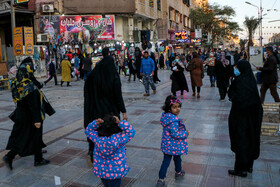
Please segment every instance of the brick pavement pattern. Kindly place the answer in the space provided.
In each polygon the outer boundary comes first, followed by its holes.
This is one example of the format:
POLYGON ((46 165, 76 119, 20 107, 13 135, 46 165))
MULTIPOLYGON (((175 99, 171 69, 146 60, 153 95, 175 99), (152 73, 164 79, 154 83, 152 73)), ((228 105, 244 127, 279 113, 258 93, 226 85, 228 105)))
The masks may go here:
MULTIPOLYGON (((231 105, 229 101, 222 103, 218 102, 219 97, 217 88, 210 88, 209 79, 205 77, 200 99, 192 97, 190 93, 186 92, 182 101, 183 105, 180 116, 190 133, 188 140, 189 148, 189 156, 182 156, 182 165, 187 174, 183 180, 175 181, 174 176, 174 164, 172 163, 169 168, 166 181, 169 187, 206 186, 212 187, 232 186, 236 187, 265 186, 280 186, 280 178, 279 174, 280 164, 280 145, 271 145, 262 141, 260 158, 255 162, 253 174, 249 174, 247 178, 232 177, 228 175, 227 170, 234 167, 234 155, 231 151, 228 132, 228 116, 231 105)), ((61 178, 61 186, 72 187, 102 186, 101 181, 93 174, 92 167, 88 162, 87 153, 87 143, 83 128, 83 81, 72 82, 72 88, 55 86, 51 82, 43 90, 58 112, 52 117, 48 117, 44 124, 44 140, 47 144, 47 152, 44 157, 51 160, 51 164, 43 167, 33 167, 33 157, 21 158, 17 157, 13 164, 15 170, 9 171, 0 160, 0 186, 6 187, 15 186, 50 187, 55 186, 54 175, 61 178)), ((136 136, 127 146, 127 152, 128 164, 132 169, 122 181, 122 186, 148 187, 155 186, 163 157, 160 147, 162 132, 162 128, 160 124, 161 108, 166 96, 170 94, 170 88, 169 71, 160 71, 159 76, 162 81, 157 87, 158 95, 143 98, 144 88, 140 82, 129 82, 123 77, 123 94, 127 108, 129 121, 136 129, 136 136)), ((12 123, 7 117, 13 110, 15 106, 12 101, 10 91, 1 91, 0 96, 0 157, 6 154, 5 148, 12 128, 12 123)), ((267 100, 271 99, 268 93, 267 100)), ((190 82, 189 75, 187 81, 190 82)))

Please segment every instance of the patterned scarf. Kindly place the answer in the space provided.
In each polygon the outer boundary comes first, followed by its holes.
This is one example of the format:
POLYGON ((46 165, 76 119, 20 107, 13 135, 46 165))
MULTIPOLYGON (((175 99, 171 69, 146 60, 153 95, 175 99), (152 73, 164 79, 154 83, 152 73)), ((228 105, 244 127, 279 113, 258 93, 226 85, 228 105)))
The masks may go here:
POLYGON ((37 90, 38 90, 40 94, 41 112, 41 117, 43 121, 45 118, 44 112, 42 111, 43 107, 43 96, 39 89, 35 86, 32 80, 33 77, 34 79, 34 66, 32 62, 26 62, 28 63, 23 63, 19 66, 16 77, 12 83, 11 86, 12 95, 13 99, 14 102, 17 103, 22 100, 26 97, 31 93, 37 90))

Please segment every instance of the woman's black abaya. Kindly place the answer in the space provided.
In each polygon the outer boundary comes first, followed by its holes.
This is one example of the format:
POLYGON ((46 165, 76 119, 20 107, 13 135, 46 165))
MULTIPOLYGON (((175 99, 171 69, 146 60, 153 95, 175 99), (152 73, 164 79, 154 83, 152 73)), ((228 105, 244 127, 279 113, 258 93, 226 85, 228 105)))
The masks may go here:
POLYGON ((259 156, 260 152, 260 138, 263 110, 260 99, 255 78, 252 72, 251 67, 248 61, 243 60, 238 62, 237 65, 238 68, 241 73, 241 75, 235 78, 229 90, 229 96, 232 102, 232 107, 230 112, 229 121, 229 130, 231 145, 231 150, 235 153, 236 157, 235 168, 234 172, 243 172, 252 171, 253 163, 259 156))
POLYGON ((172 77, 172 81, 171 92, 174 94, 172 95, 176 95, 177 90, 178 91, 181 91, 181 94, 185 89, 188 93, 189 91, 189 90, 185 75, 184 74, 184 68, 178 63, 176 63, 172 68, 173 73, 172 74, 171 79, 172 77), (173 68, 176 66, 179 71, 174 71, 173 68))
MULTIPOLYGON (((119 117, 121 112, 126 114, 126 109, 124 103, 122 95, 121 83, 119 75, 116 70, 113 57, 109 56, 105 56, 96 66, 89 76, 85 83, 84 90, 84 125, 85 129, 93 120, 100 118, 104 118, 105 115, 112 114, 119 117)), ((90 145, 89 150, 92 156, 94 146, 92 141, 88 140, 90 145)))

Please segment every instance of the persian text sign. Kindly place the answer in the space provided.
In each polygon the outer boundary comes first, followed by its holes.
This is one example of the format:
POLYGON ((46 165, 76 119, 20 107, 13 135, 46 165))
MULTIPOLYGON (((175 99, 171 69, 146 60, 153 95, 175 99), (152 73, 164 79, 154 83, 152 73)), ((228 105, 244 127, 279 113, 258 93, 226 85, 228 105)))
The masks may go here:
POLYGON ((106 15, 103 19, 101 15, 95 15, 93 16, 60 16, 60 34, 65 33, 66 36, 68 32, 69 33, 77 33, 84 32, 86 36, 87 35, 90 34, 91 39, 104 40, 114 40, 115 38, 115 19, 114 15, 106 15))
POLYGON ((34 55, 34 45, 33 36, 34 38, 33 33, 33 28, 31 27, 24 27, 24 31, 25 47, 25 54, 28 55, 34 55))
POLYGON ((13 31, 14 43, 14 52, 15 56, 23 55, 23 36, 22 27, 16 27, 16 29, 15 27, 13 31))
POLYGON ((175 34, 175 40, 181 42, 188 42, 188 35, 186 31, 176 31, 175 34))

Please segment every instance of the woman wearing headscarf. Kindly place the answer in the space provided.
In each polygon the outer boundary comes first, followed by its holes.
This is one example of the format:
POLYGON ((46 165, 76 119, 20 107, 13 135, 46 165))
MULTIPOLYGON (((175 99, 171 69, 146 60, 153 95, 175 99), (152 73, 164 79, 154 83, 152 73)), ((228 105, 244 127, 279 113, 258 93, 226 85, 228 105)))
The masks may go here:
POLYGON ((161 54, 159 60, 160 69, 164 69, 164 56, 165 55, 161 54))
MULTIPOLYGON (((115 116, 120 117, 120 113, 124 114, 123 115, 123 119, 127 121, 126 108, 123 100, 122 93, 120 77, 115 67, 114 60, 112 56, 108 56, 109 52, 109 48, 104 48, 102 52, 104 58, 96 65, 94 69, 90 74, 88 78, 85 83, 84 90, 84 127, 87 128, 88 124, 94 120, 100 118, 104 118, 106 115, 111 114, 115 116)), ((89 145, 89 155, 91 156, 91 160, 93 159, 93 155, 94 145, 91 140, 88 139, 89 145)))
POLYGON ((217 87, 219 88, 220 100, 222 102, 226 101, 225 100, 226 94, 227 96, 227 92, 229 85, 229 80, 232 75, 231 69, 229 61, 225 58, 225 53, 223 52, 221 52, 220 56, 220 60, 216 58, 215 65, 215 70, 217 82, 217 87))
POLYGON ((136 61, 134 56, 132 56, 130 60, 128 62, 129 73, 129 77, 128 81, 131 81, 131 77, 133 74, 134 78, 133 80, 136 81, 136 72, 137 74, 136 67, 136 61))
POLYGON ((22 157, 34 155, 34 166, 38 166, 45 165, 50 163, 50 161, 46 160, 42 157, 42 148, 46 147, 42 139, 42 128, 43 122, 45 118, 45 111, 42 92, 40 92, 41 84, 35 79, 34 74, 34 68, 32 60, 29 56, 21 64, 18 69, 16 77, 11 86, 13 100, 16 104, 16 109, 12 118, 15 123, 12 130, 6 149, 10 151, 2 159, 11 170, 13 169, 12 164, 13 160, 17 154, 22 157))
POLYGON ((211 87, 215 87, 216 78, 215 71, 215 60, 214 53, 210 53, 209 58, 207 58, 205 62, 207 67, 207 75, 208 75, 210 79, 211 87))
POLYGON ((176 56, 175 60, 172 63, 172 72, 173 72, 171 76, 172 80, 171 92, 172 92, 174 96, 176 96, 176 92, 179 91, 181 91, 181 96, 185 95, 184 94, 184 90, 187 90, 185 91, 189 92, 189 90, 185 75, 184 74, 184 65, 180 60, 179 56, 176 56))
POLYGON ((61 87, 62 87, 64 82, 67 82, 67 86, 70 86, 71 76, 71 64, 69 60, 67 59, 70 58, 65 55, 64 59, 61 63, 62 78, 61 83, 61 87))
POLYGON ((158 66, 157 61, 155 57, 155 55, 152 51, 150 58, 154 61, 155 69, 154 73, 153 78, 154 83, 156 84, 161 81, 159 79, 158 76, 158 66))
POLYGON ((246 177, 248 172, 252 173, 254 160, 258 159, 260 152, 260 138, 263 110, 257 86, 256 80, 252 72, 249 62, 245 60, 238 61, 234 71, 236 77, 232 83, 229 90, 229 97, 232 102, 232 105, 229 118, 229 130, 231 145, 231 149, 235 154, 235 163, 234 170, 228 170, 229 174, 237 176, 246 177))
POLYGON ((193 93, 193 96, 196 96, 196 87, 197 89, 197 98, 200 98, 200 94, 201 88, 203 84, 202 79, 204 75, 204 72, 203 63, 201 59, 199 59, 199 56, 197 52, 194 52, 193 54, 193 58, 190 63, 191 66, 193 66, 193 69, 192 67, 190 72, 191 76, 191 81, 193 93))

